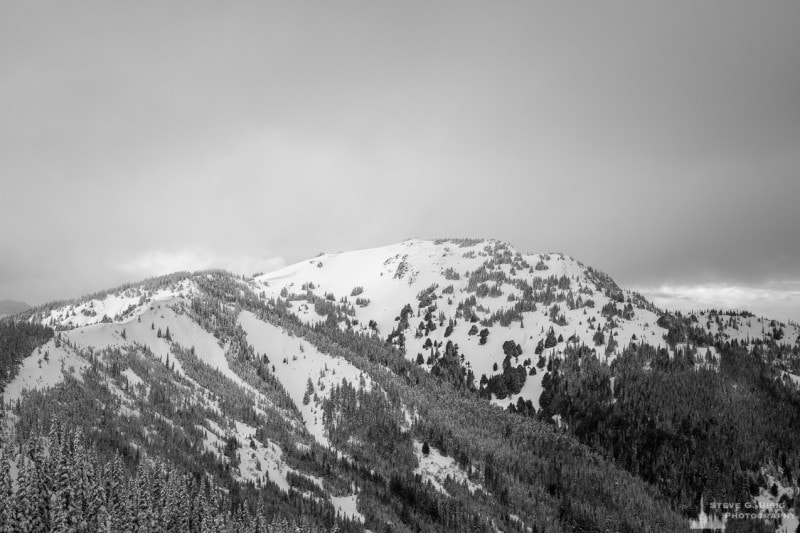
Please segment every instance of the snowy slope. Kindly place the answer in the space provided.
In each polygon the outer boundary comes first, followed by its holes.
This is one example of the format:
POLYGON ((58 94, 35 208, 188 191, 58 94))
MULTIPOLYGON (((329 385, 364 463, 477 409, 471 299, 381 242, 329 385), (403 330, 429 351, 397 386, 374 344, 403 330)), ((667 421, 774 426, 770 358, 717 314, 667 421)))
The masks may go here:
POLYGON ((239 323, 245 331, 248 341, 260 355, 265 353, 274 366, 274 373, 300 411, 307 429, 321 445, 330 446, 324 431, 321 407, 323 399, 328 397, 331 389, 345 379, 351 383, 357 384, 363 379, 366 390, 371 390, 372 380, 347 361, 321 352, 317 348, 305 341, 295 338, 277 326, 260 320, 252 313, 244 311, 239 315, 239 323), (309 378, 314 389, 306 404, 304 400, 309 378))
POLYGON ((55 327, 72 328, 105 322, 126 322, 144 313, 154 302, 160 302, 180 297, 188 297, 196 291, 196 287, 190 279, 184 279, 169 286, 153 291, 147 289, 143 285, 105 294, 101 296, 83 300, 78 303, 64 305, 36 313, 35 317, 43 324, 55 327))
POLYGON ((79 379, 82 371, 89 366, 88 362, 71 348, 60 342, 57 348, 55 339, 51 339, 48 343, 33 351, 31 355, 23 360, 22 365, 14 379, 6 385, 3 395, 3 401, 6 405, 16 401, 21 397, 24 390, 39 390, 54 386, 63 381, 65 373, 69 373, 79 379))
MULTIPOLYGON (((483 374, 489 377, 496 373, 495 364, 501 369, 504 356, 502 346, 507 340, 519 344, 523 352, 514 365, 528 359, 537 360, 534 350, 552 327, 555 337, 574 338, 591 346, 596 327, 603 327, 608 322, 601 309, 612 300, 606 293, 608 289, 618 290, 615 285, 574 259, 562 254, 521 254, 509 245, 496 241, 429 241, 413 239, 385 247, 324 255, 254 278, 254 290, 268 297, 287 300, 300 319, 312 323, 324 320, 309 298, 318 298, 352 307, 355 330, 367 331, 372 320, 380 337, 386 338, 396 329, 402 308, 408 303, 413 311, 403 332, 407 358, 415 360, 419 353, 426 359, 436 348, 423 348, 429 339, 443 351, 447 340, 457 344, 465 366, 473 371, 477 382, 483 374), (538 305, 536 311, 522 312, 521 319, 504 326, 497 323, 485 327, 490 331, 485 344, 480 344, 478 335, 470 334, 471 324, 460 318, 459 304, 471 297, 477 299, 473 308, 480 319, 486 319, 496 312, 510 309, 522 298, 521 281, 532 287, 546 279, 568 279, 569 288, 555 291, 563 321, 556 324, 549 315, 550 306, 538 305), (417 335, 419 323, 424 319, 425 308, 420 308, 419 293, 433 286, 435 311, 433 321, 437 329, 417 335), (480 295, 470 285, 470 275, 483 268, 503 281, 486 281, 487 287, 495 287, 500 294, 480 295), (570 291, 573 299, 592 300, 593 305, 570 309, 563 299, 570 291), (452 318, 456 323, 451 334, 445 338, 446 326, 452 318), (358 298, 370 301, 365 305, 357 304, 358 298)), ((614 317, 613 332, 617 347, 609 353, 610 360, 628 343, 644 340, 654 345, 664 345, 663 337, 666 331, 655 324, 659 316, 651 308, 634 304, 635 310, 631 318, 614 317)), ((542 372, 528 378, 520 395, 536 404, 541 390, 542 372)), ((544 351, 545 356, 557 356, 567 344, 563 342, 544 351)), ((623 299, 632 298, 632 293, 620 291, 623 299)), ((605 345, 597 348, 600 355, 605 358, 605 345)), ((515 397, 495 401, 504 405, 515 397)))
POLYGON ((698 325, 702 327, 721 340, 736 340, 740 342, 752 344, 754 340, 766 340, 772 338, 776 331, 781 331, 782 335, 778 342, 790 345, 794 345, 800 342, 800 327, 796 324, 777 321, 768 318, 749 315, 738 315, 727 312, 705 311, 700 311, 690 315, 696 317, 698 325))

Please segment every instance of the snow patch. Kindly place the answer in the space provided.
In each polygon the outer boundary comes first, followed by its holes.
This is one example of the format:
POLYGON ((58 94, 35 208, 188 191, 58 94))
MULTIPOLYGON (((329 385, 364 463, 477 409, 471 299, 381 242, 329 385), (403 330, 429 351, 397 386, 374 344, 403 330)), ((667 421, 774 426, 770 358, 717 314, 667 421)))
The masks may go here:
POLYGON ((785 371, 781 371, 781 376, 784 380, 787 379, 792 382, 795 386, 800 387, 800 376, 785 371))
POLYGON ((357 511, 357 494, 353 494, 348 496, 331 497, 331 502, 336 510, 337 513, 356 521, 363 523, 365 519, 364 515, 357 511))
POLYGON ((429 482, 441 493, 449 496, 444 486, 445 481, 449 478, 456 483, 461 484, 466 484, 467 489, 473 494, 478 490, 484 490, 480 485, 470 480, 466 473, 457 464, 453 458, 443 455, 431 445, 427 456, 422 452, 423 444, 419 441, 415 440, 413 444, 415 452, 419 465, 414 471, 415 474, 419 474, 422 478, 423 482, 429 482))
POLYGON ((80 379, 83 370, 89 367, 89 363, 78 355, 74 350, 61 342, 57 348, 55 339, 51 339, 43 346, 34 350, 31 355, 24 359, 15 378, 6 386, 3 395, 3 400, 7 405, 20 399, 24 390, 41 390, 55 386, 63 381, 65 372, 69 373, 80 379))

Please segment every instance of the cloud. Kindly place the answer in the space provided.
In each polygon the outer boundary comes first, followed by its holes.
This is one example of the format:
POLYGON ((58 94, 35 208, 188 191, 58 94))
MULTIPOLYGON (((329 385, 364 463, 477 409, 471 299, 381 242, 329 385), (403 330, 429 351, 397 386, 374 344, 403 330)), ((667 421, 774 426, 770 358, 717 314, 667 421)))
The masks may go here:
POLYGON ((800 321, 800 281, 779 281, 753 286, 729 284, 662 285, 655 287, 639 287, 635 289, 659 306, 667 310, 680 310, 685 311, 705 309, 709 308, 747 310, 759 315, 777 319, 800 321))
POLYGON ((285 266, 285 261, 283 257, 259 257, 243 255, 223 255, 204 249, 188 249, 168 250, 158 249, 146 251, 130 259, 119 262, 116 266, 117 270, 131 276, 142 277, 161 275, 179 271, 192 271, 216 268, 227 270, 234 273, 249 275, 259 272, 269 272, 285 266))

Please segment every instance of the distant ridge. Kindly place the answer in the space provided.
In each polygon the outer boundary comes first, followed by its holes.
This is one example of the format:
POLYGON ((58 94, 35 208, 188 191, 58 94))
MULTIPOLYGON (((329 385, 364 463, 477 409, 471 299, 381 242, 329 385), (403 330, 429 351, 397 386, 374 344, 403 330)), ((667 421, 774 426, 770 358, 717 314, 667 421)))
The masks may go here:
POLYGON ((8 315, 17 313, 29 310, 32 307, 23 302, 16 301, 10 300, 0 300, 0 315, 8 315))

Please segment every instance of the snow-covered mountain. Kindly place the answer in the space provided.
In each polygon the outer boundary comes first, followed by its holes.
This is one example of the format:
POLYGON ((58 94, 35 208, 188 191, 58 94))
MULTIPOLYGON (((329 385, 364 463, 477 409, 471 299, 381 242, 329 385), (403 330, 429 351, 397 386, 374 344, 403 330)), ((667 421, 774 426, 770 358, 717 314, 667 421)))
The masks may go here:
MULTIPOLYGON (((450 341, 457 346, 465 367, 474 373, 476 387, 482 377, 501 374, 509 340, 522 351, 514 360, 514 365, 523 363, 529 375, 518 394, 492 394, 492 401, 504 405, 528 398, 537 408, 543 374, 537 361, 560 355, 568 343, 591 345, 599 357, 609 363, 630 343, 644 343, 665 348, 668 329, 659 318, 664 314, 639 294, 620 288, 610 277, 562 253, 528 254, 500 241, 460 239, 435 241, 412 239, 390 246, 350 252, 326 254, 253 278, 254 289, 270 298, 284 299, 299 319, 313 324, 327 319, 325 301, 337 304, 346 310, 343 326, 364 332, 373 331, 403 347, 410 361, 421 357, 429 371, 450 341), (406 320, 400 320, 404 306, 411 306, 406 320)), ((749 342, 772 334, 772 321, 722 312, 696 314, 695 318, 716 339, 736 339, 749 342)), ((783 324, 783 341, 793 345, 800 337, 800 327, 783 324)))
MULTIPOLYGON (((582 511, 562 509, 565 497, 593 510, 593 523, 607 527, 616 520, 657 531, 673 531, 681 519, 657 490, 573 438, 551 402, 566 374, 558 364, 582 357, 599 363, 604 378, 592 387, 608 390, 610 410, 624 376, 609 373, 614 361, 651 348, 677 361, 689 361, 693 372, 725 372, 722 351, 740 347, 758 355, 775 381, 796 389, 800 382, 800 328, 743 313, 701 310, 689 315, 664 313, 638 294, 619 287, 610 277, 562 253, 528 254, 500 241, 463 239, 429 241, 414 239, 381 248, 326 254, 268 273, 244 278, 221 272, 179 273, 36 308, 21 315, 3 331, 10 378, 1 379, 7 424, 27 439, 35 435, 36 420, 56 416, 79 428, 105 450, 131 457, 143 456, 214 476, 233 509, 243 501, 278 509, 283 517, 313 516, 317 524, 352 529, 460 530, 468 521, 483 529, 529 531, 548 522, 554 531, 571 531, 582 511), (594 466, 587 467, 581 456, 592 457, 594 466), (539 404, 547 388, 547 410, 539 404)), ((762 500, 775 501, 794 490, 793 477, 774 469, 763 472, 781 488, 773 498, 763 480, 762 500)))

